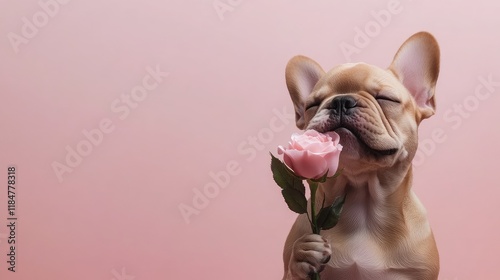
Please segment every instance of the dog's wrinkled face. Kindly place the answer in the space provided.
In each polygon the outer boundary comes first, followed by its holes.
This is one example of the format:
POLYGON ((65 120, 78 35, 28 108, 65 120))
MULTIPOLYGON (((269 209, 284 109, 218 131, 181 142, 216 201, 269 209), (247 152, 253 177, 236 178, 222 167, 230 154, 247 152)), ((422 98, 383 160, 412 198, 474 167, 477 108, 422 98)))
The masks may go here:
POLYGON ((397 53, 391 66, 386 70, 363 63, 340 65, 325 73, 317 63, 307 57, 301 56, 294 57, 289 63, 286 70, 287 85, 295 107, 297 126, 302 129, 314 129, 320 132, 335 131, 340 135, 341 143, 344 147, 341 157, 341 165, 352 173, 362 172, 392 166, 399 162, 411 162, 417 147, 417 127, 421 120, 431 116, 434 112, 434 90, 439 70, 439 51, 436 41, 430 34, 421 32, 416 34, 406 41, 397 53))
POLYGON ((310 95, 306 98, 304 120, 306 129, 314 129, 321 132, 335 131, 340 135, 344 149, 343 155, 350 159, 374 162, 378 164, 387 164, 395 158, 409 156, 403 144, 408 141, 407 136, 415 134, 416 126, 416 116, 409 113, 405 114, 404 109, 413 107, 413 103, 406 93, 405 89, 401 84, 390 72, 365 64, 350 64, 337 67, 326 74, 318 82, 310 95))

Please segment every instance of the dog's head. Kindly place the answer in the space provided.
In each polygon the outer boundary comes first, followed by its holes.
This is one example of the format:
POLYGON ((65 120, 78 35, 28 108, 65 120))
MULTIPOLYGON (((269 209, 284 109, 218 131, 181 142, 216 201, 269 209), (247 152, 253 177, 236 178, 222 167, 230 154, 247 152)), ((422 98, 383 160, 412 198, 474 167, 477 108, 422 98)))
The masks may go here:
POLYGON ((301 129, 313 129, 321 132, 334 131, 342 137, 340 142, 344 147, 341 157, 341 164, 347 172, 353 175, 367 171, 390 167, 402 162, 410 164, 417 149, 417 128, 422 120, 433 115, 435 110, 435 87, 439 71, 439 47, 433 36, 425 32, 421 32, 412 36, 400 47, 388 69, 385 70, 375 66, 361 63, 339 65, 326 73, 317 62, 304 56, 297 56, 291 59, 286 68, 286 82, 295 110, 297 127, 301 129))

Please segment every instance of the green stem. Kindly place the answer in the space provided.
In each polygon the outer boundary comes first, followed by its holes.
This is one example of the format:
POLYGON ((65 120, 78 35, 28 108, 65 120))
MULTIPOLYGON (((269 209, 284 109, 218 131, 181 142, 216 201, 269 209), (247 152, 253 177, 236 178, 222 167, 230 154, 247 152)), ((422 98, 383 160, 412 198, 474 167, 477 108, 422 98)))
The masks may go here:
POLYGON ((318 187, 318 183, 310 181, 309 182, 311 193, 311 223, 312 231, 314 234, 318 234, 320 233, 319 230, 317 226, 316 207, 316 197, 315 199, 317 189, 318 187))
MULTIPOLYGON (((312 232, 315 234, 320 234, 320 230, 317 225, 316 209, 316 192, 318 187, 318 183, 308 180, 309 186, 310 186, 311 196, 311 224, 312 232)), ((320 278, 319 273, 314 273, 311 277, 312 280, 320 280, 320 278)))

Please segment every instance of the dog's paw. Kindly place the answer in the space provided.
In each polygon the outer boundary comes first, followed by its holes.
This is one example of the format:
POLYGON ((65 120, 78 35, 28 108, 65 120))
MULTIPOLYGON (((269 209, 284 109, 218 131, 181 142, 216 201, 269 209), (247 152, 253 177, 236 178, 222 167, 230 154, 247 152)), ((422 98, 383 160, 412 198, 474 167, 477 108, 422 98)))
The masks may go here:
POLYGON ((321 236, 316 234, 307 234, 296 240, 293 246, 289 267, 289 274, 292 279, 308 279, 311 274, 322 271, 325 267, 326 264, 330 259, 332 251, 329 242, 321 236))

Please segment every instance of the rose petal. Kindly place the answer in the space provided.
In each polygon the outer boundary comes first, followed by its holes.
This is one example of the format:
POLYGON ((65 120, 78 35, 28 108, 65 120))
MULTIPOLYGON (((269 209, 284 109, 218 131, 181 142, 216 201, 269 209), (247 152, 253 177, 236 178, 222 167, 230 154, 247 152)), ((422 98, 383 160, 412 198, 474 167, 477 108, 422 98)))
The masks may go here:
POLYGON ((295 133, 294 132, 291 136, 291 138, 292 142, 296 141, 296 139, 301 137, 301 134, 295 133))
POLYGON ((300 176, 310 179, 316 179, 321 177, 325 172, 327 168, 327 163, 323 156, 313 154, 308 151, 286 150, 284 156, 284 161, 294 172, 300 176))
POLYGON ((333 176, 336 172, 338 168, 340 153, 341 150, 338 150, 324 155, 324 159, 326 163, 328 170, 328 175, 326 176, 330 177, 333 176))
POLYGON ((282 146, 278 146, 278 154, 280 155, 284 153, 285 152, 285 148, 282 146))
POLYGON ((324 153, 330 151, 331 151, 332 147, 333 147, 332 143, 326 142, 318 142, 310 144, 307 148, 307 150, 313 153, 318 154, 324 153))
POLYGON ((330 131, 326 133, 330 138, 331 136, 331 138, 330 142, 331 141, 336 145, 338 144, 340 140, 340 136, 335 132, 334 131, 330 131))
POLYGON ((321 134, 315 130, 309 129, 310 130, 306 130, 303 134, 304 135, 315 137, 319 136, 321 134))
POLYGON ((290 150, 285 150, 283 156, 284 163, 292 170, 296 173, 299 174, 295 171, 294 164, 294 158, 291 157, 290 154, 303 153, 302 151, 290 150))
POLYGON ((299 150, 303 150, 307 149, 307 148, 310 144, 306 139, 302 138, 297 138, 293 144, 293 147, 299 150))
POLYGON ((337 151, 342 151, 342 145, 338 144, 334 145, 334 143, 329 143, 329 145, 323 152, 323 154, 337 151))
POLYGON ((298 142, 294 140, 293 139, 290 143, 289 141, 289 149, 293 149, 302 151, 303 149, 304 151, 304 147, 298 142))

